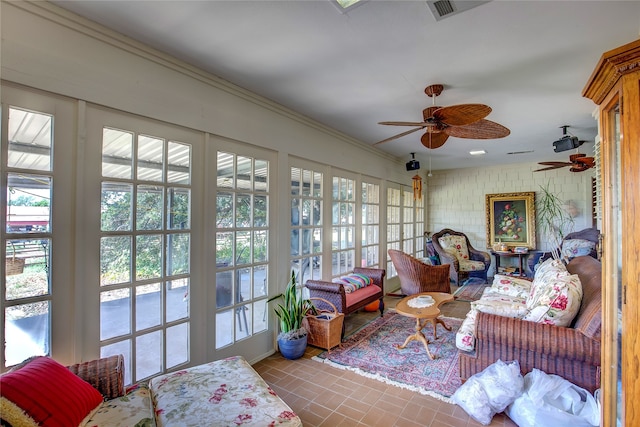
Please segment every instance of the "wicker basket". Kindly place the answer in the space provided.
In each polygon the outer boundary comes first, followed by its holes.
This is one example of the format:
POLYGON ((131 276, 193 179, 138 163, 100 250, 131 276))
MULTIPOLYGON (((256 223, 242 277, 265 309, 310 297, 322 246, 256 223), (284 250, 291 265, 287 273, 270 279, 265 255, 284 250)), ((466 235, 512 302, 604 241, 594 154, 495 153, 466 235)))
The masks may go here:
POLYGON ((25 261, 24 259, 16 257, 16 252, 13 243, 11 243, 13 254, 11 258, 6 258, 6 263, 5 272, 6 276, 22 274, 24 269, 25 261))
POLYGON ((344 313, 339 313, 334 304, 322 298, 309 298, 312 300, 320 300, 333 308, 333 311, 323 310, 318 310, 318 314, 306 316, 305 322, 305 326, 308 332, 307 342, 311 345, 329 350, 334 347, 341 344, 342 329, 344 318, 344 313))

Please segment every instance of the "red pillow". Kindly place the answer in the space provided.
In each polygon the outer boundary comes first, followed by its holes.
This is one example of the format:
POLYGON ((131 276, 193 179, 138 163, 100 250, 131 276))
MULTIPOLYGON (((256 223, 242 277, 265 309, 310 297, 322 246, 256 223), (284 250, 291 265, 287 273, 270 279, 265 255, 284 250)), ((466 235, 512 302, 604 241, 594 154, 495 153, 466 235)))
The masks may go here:
POLYGON ((76 426, 103 401, 102 395, 88 383, 75 375, 65 367, 52 359, 47 357, 38 357, 20 369, 0 376, 0 396, 5 398, 20 408, 38 424, 44 426, 76 426))

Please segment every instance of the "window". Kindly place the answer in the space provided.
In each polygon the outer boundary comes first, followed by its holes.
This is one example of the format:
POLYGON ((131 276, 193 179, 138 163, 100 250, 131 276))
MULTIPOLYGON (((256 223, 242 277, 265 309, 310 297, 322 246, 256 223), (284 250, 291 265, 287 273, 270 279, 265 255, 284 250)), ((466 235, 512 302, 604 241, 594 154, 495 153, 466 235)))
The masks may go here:
POLYGON ((332 186, 332 276, 334 277, 352 271, 355 266, 355 200, 355 180, 336 176, 334 176, 332 186))
POLYGON ((265 160, 219 151, 217 157, 216 236, 216 350, 225 347, 267 329, 268 262, 269 224, 268 210, 269 206, 269 162, 265 160))
POLYGON ((7 187, 5 225, 2 232, 6 255, 3 302, 5 325, 3 333, 4 351, 4 366, 14 365, 33 355, 51 355, 52 295, 51 252, 53 245, 51 221, 53 184, 53 132, 54 116, 9 106, 7 125, 8 133, 7 156, 3 165, 3 186, 7 187))
MULTIPOLYGON (((401 191, 399 186, 394 186, 390 185, 387 189, 387 249, 393 249, 400 250, 401 240, 401 191)), ((387 278, 395 277, 397 274, 394 267, 387 253, 384 257, 387 259, 386 274, 387 278)))
POLYGON ((192 149, 190 145, 155 135, 146 135, 129 130, 104 127, 102 133, 102 162, 100 244, 100 328, 101 356, 123 354, 127 363, 127 382, 136 382, 188 362, 190 358, 190 315, 191 221, 191 175, 192 149))
POLYGON ((380 186, 377 184, 362 182, 361 186, 362 188, 362 232, 361 239, 362 243, 361 250, 362 254, 361 259, 361 267, 378 267, 380 260, 379 254, 380 236, 379 237, 380 229, 380 186))
POLYGON ((323 173, 299 167, 291 167, 291 255, 292 265, 297 275, 297 282, 303 284, 309 279, 320 279, 322 262, 321 245, 323 232, 322 228, 323 224, 322 218, 323 206, 323 173))

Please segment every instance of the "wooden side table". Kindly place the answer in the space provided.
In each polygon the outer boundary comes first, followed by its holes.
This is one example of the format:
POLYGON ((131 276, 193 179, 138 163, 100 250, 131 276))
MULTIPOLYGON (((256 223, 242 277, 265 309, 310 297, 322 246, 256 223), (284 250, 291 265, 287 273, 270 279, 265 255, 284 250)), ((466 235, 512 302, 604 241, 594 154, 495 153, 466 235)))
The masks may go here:
POLYGON ((452 330, 442 320, 437 317, 441 314, 439 307, 442 303, 453 301, 453 297, 451 294, 438 292, 426 292, 419 294, 408 296, 399 301, 395 308, 397 313, 407 317, 412 317, 416 319, 415 333, 407 338, 403 345, 397 347, 403 350, 411 341, 416 340, 422 342, 430 359, 434 360, 434 356, 430 352, 428 346, 429 342, 421 331, 429 321, 433 325, 434 339, 437 339, 436 330, 436 326, 439 322, 446 330, 452 330), (420 308, 415 308, 408 305, 409 301, 420 296, 429 296, 433 298, 434 302, 432 306, 420 308))
POLYGON ((527 277, 526 270, 528 270, 528 265, 526 261, 529 255, 529 252, 523 253, 516 253, 509 251, 505 252, 493 250, 489 252, 495 257, 496 263, 496 274, 499 274, 498 270, 500 266, 500 258, 504 257, 508 258, 512 258, 517 257, 519 265, 519 277, 527 277))

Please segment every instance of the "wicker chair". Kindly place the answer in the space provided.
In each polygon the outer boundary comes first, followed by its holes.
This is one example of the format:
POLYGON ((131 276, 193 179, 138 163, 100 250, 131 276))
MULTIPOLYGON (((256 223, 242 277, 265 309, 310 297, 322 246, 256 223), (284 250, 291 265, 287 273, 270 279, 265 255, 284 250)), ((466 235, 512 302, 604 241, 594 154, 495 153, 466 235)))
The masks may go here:
POLYGON ((410 255, 398 250, 389 249, 388 253, 400 279, 401 292, 403 296, 413 295, 424 292, 440 292, 451 293, 449 278, 449 265, 429 265, 424 263, 410 255))
POLYGON ((432 245, 439 256, 442 264, 450 264, 450 279, 458 286, 461 280, 470 277, 479 277, 487 281, 487 273, 491 264, 491 258, 488 252, 477 250, 472 246, 468 238, 464 233, 455 231, 447 228, 433 234, 432 239, 432 245), (466 252, 468 252, 468 259, 461 261, 453 252, 460 252, 449 248, 445 249, 442 245, 441 239, 455 238, 459 236, 463 238, 463 244, 466 243, 466 252))

